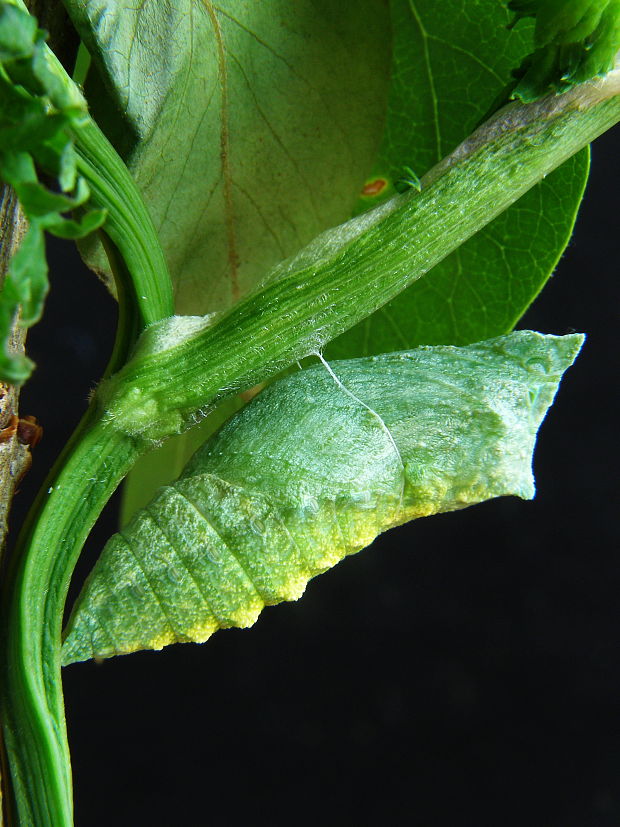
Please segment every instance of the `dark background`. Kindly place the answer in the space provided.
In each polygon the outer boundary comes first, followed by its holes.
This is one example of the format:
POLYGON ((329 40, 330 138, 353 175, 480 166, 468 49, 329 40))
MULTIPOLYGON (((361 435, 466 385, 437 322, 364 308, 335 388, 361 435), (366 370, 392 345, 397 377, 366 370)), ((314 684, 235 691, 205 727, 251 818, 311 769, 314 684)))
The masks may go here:
MULTIPOLYGON (((595 145, 592 178, 574 238, 553 279, 521 325, 549 332, 585 331, 590 335, 584 351, 567 378, 542 430, 534 464, 539 492, 533 504, 504 498, 459 513, 424 519, 384 535, 372 547, 310 584, 302 601, 266 610, 253 630, 220 632, 205 645, 179 645, 166 650, 69 667, 65 672, 67 711, 74 766, 77 827, 155 825, 411 824, 444 827, 615 827, 620 824, 620 619, 616 602, 620 586, 620 546, 613 509, 618 501, 615 392, 618 291, 618 130, 595 145)), ((29 351, 39 368, 22 395, 21 413, 37 415, 46 434, 14 508, 14 529, 53 458, 70 433, 109 355, 115 323, 115 304, 82 265, 72 247, 55 241, 51 249, 52 288, 45 319, 29 336, 29 351)), ((78 573, 82 579, 115 526, 114 502, 93 534, 78 573)))

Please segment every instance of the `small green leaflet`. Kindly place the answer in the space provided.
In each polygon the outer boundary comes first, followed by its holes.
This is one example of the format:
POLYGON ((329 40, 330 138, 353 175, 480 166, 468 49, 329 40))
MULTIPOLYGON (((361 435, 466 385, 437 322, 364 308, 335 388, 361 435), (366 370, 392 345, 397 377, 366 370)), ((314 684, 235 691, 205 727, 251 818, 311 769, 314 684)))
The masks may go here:
MULTIPOLYGON (((429 344, 466 344, 509 332, 542 288, 568 242, 587 177, 588 155, 586 150, 564 164, 479 233, 433 269, 431 273, 330 345, 326 352, 333 358, 347 358, 429 344)), ((468 136, 488 113, 495 100, 511 83, 511 73, 532 50, 533 25, 527 21, 511 32, 506 29, 511 17, 501 0, 479 0, 467 4, 458 0, 390 0, 393 23, 393 62, 386 128, 379 154, 357 209, 363 212, 394 193, 396 181, 403 178, 403 167, 408 166, 421 177, 468 136)))
POLYGON ((107 544, 76 603, 66 631, 63 663, 163 647, 177 641, 204 641, 219 628, 252 625, 264 606, 300 597, 309 579, 370 544, 378 533, 417 517, 458 509, 493 497, 511 494, 529 499, 535 494, 530 461, 537 430, 554 396, 562 374, 572 363, 583 341, 582 335, 556 337, 524 331, 463 348, 441 346, 311 367, 277 381, 252 401, 197 452, 178 481, 161 489, 152 502, 107 544))
POLYGON ((106 215, 102 210, 88 212, 79 221, 64 217, 64 213, 84 206, 89 197, 89 190, 84 180, 77 177, 71 130, 78 129, 86 114, 85 103, 74 85, 63 81, 63 74, 55 70, 54 60, 45 45, 45 33, 37 28, 36 20, 20 7, 0 1, 0 179, 14 188, 29 223, 28 231, 12 260, 0 297, 0 381, 19 384, 27 379, 34 364, 22 355, 9 353, 6 347, 14 314, 20 311, 20 324, 27 328, 40 319, 48 286, 44 239, 44 230, 63 238, 81 238, 102 225, 106 215), (57 179, 59 192, 53 191, 40 182, 38 169, 57 179))
POLYGON ((620 0, 510 0, 508 7, 516 13, 518 20, 525 16, 535 18, 535 51, 525 59, 517 74, 520 79, 512 94, 525 102, 534 101, 551 91, 560 93, 579 83, 604 75, 612 70, 616 55, 620 49, 620 0))

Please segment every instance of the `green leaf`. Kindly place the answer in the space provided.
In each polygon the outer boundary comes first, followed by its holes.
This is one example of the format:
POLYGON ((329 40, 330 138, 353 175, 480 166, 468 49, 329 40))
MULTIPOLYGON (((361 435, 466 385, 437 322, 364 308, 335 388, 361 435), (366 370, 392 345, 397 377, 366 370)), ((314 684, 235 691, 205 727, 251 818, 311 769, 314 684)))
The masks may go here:
POLYGON ((21 314, 21 322, 26 326, 30 326, 39 320, 47 289, 47 278, 41 278, 39 274, 47 274, 47 264, 45 256, 45 243, 43 229, 40 221, 33 219, 18 249, 10 262, 9 277, 5 281, 2 293, 2 305, 20 306, 21 314))
POLYGON ((37 27, 36 20, 29 12, 23 0, 0 0, 0 64, 3 69, 0 73, 23 87, 30 95, 47 97, 51 105, 59 111, 86 112, 86 103, 78 87, 68 77, 58 59, 45 45, 47 33, 37 27))
POLYGON ((64 663, 160 647, 176 641, 205 641, 217 628, 252 625, 264 606, 300 597, 309 579, 369 544, 379 532, 414 518, 457 509, 500 495, 534 496, 531 461, 536 432, 554 396, 563 371, 573 362, 584 338, 580 335, 554 337, 524 331, 464 348, 434 347, 313 367, 275 382, 234 417, 194 456, 177 483, 162 488, 150 505, 107 544, 73 609, 64 644, 64 663))
POLYGON ((536 50, 526 58, 517 74, 521 76, 513 94, 525 102, 533 101, 552 91, 560 93, 574 85, 606 74, 613 68, 616 55, 620 48, 620 0, 511 0, 508 7, 517 13, 517 20, 523 17, 536 18, 535 37, 536 50))
MULTIPOLYGON (((50 214, 59 214, 74 209, 82 204, 87 200, 89 195, 88 188, 84 180, 80 178, 75 197, 55 193, 37 182, 24 181, 24 182, 16 181, 15 187, 24 211, 32 217, 44 217, 50 214)), ((4 170, 8 171, 8 165, 4 165, 4 170)))
POLYGON ((383 125, 389 66, 389 13, 381 0, 334 4, 328 0, 274 0, 268 3, 243 0, 198 3, 186 0, 137 6, 125 2, 70 0, 65 4, 113 96, 113 104, 97 88, 90 97, 94 115, 124 155, 151 212, 165 250, 176 289, 177 311, 194 314, 225 308, 250 289, 270 266, 296 251, 324 229, 347 219, 378 147, 383 125), (114 120, 115 108, 125 116, 124 124, 114 120))
MULTIPOLYGON (((477 235, 433 269, 432 273, 331 345, 328 352, 334 358, 358 356, 424 344, 464 344, 509 332, 546 282, 568 241, 587 177, 588 157, 586 150, 561 167, 477 235)), ((386 129, 378 159, 364 189, 375 195, 362 197, 357 210, 364 210, 392 194, 407 165, 420 177, 474 130, 510 82, 511 72, 531 49, 532 27, 529 23, 510 33, 505 28, 511 16, 498 0, 464 4, 458 0, 391 0, 394 36, 392 80, 386 129)))
POLYGON ((34 324, 39 318, 48 288, 44 233, 39 223, 35 221, 30 223, 18 249, 11 259, 9 270, 0 294, 0 333, 4 338, 4 345, 0 350, 0 375, 5 383, 18 385, 29 376, 35 364, 23 354, 10 352, 8 348, 11 327, 13 323, 15 308, 21 307, 23 325, 34 324))
POLYGON ((84 205, 90 194, 85 181, 77 177, 72 130, 80 128, 85 116, 85 103, 76 87, 64 73, 45 44, 45 35, 25 9, 7 2, 0 2, 0 179, 12 186, 29 221, 29 228, 10 264, 0 297, 0 381, 19 384, 29 377, 34 365, 28 358, 8 351, 10 331, 15 314, 20 312, 20 324, 26 328, 40 319, 48 286, 43 230, 65 238, 80 238, 101 226, 105 218, 105 210, 90 211, 78 221, 66 218, 63 213, 84 205), (39 182, 37 166, 56 177, 60 193, 39 182))
POLYGON ((37 41, 38 29, 36 19, 23 13, 18 7, 11 4, 3 4, 0 8, 0 63, 27 58, 32 55, 33 45, 37 41))

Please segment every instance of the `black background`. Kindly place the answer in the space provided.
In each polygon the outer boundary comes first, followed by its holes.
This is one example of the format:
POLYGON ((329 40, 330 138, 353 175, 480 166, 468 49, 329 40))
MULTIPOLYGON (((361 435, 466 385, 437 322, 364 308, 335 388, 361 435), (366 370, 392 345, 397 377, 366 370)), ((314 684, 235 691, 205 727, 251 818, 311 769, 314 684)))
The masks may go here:
MULTIPOLYGON (((310 584, 302 601, 266 610, 253 630, 220 632, 204 646, 186 645, 68 668, 64 673, 69 729, 73 753, 77 826, 212 824, 218 825, 401 824, 452 826, 603 827, 620 824, 620 656, 619 633, 620 549, 614 511, 618 495, 615 391, 618 290, 617 130, 595 145, 592 178, 574 238, 556 274, 520 326, 556 333, 578 330, 590 334, 584 352, 568 375, 542 430, 534 464, 539 492, 533 504, 504 498, 462 512, 422 520, 384 535, 373 546, 310 584)), ((23 518, 25 506, 86 405, 87 395, 104 366, 113 340, 116 308, 104 289, 82 267, 71 246, 54 241, 51 249, 52 287, 45 319, 30 335, 29 351, 39 368, 23 392, 21 410, 39 417, 46 433, 14 508, 14 528, 23 518)), ((77 575, 83 578, 115 525, 115 500, 94 532, 77 575)))

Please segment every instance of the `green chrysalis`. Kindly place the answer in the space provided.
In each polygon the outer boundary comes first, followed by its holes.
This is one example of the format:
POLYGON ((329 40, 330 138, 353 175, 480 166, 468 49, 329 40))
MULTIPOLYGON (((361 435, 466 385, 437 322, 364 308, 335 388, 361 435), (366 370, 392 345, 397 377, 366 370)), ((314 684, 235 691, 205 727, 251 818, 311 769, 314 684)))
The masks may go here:
POLYGON ((161 488, 149 505, 108 542, 73 610, 64 642, 64 663, 146 649, 157 649, 176 641, 205 641, 217 628, 252 625, 264 606, 298 598, 311 578, 371 543, 378 533, 417 517, 458 509, 506 493, 530 499, 534 494, 531 460, 536 431, 554 397, 562 372, 571 364, 584 340, 580 335, 557 337, 523 331, 463 348, 440 346, 312 367, 275 382, 232 419, 194 455, 177 482, 161 488))

